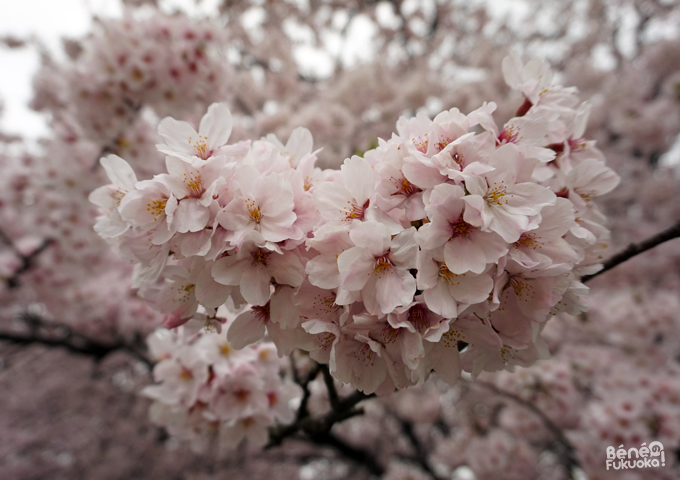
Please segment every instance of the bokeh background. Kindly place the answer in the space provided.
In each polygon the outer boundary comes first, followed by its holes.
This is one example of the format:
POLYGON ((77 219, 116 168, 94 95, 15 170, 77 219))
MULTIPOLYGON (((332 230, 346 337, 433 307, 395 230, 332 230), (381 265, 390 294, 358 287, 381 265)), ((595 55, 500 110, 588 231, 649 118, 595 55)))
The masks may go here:
MULTIPOLYGON (((573 2, 528 0, 393 0, 127 1, 28 1, 0 4, 0 232, 0 479, 189 479, 236 478, 347 479, 362 478, 553 479, 566 478, 617 479, 679 478, 680 422, 680 244, 666 243, 593 281, 588 315, 554 318, 545 332, 554 357, 529 369, 482 375, 477 383, 463 382, 454 389, 436 381, 366 404, 366 415, 337 426, 335 432, 352 450, 295 439, 266 452, 252 450, 195 452, 148 421, 148 401, 137 394, 151 381, 143 339, 160 321, 130 287, 130 270, 92 230, 96 213, 86 199, 89 192, 107 181, 97 162, 102 154, 115 153, 129 160, 142 179, 160 170, 162 158, 155 149, 157 120, 167 115, 196 122, 212 101, 228 101, 235 118, 233 141, 274 133, 284 140, 297 125, 311 129, 323 166, 338 167, 346 157, 375 146, 378 137, 389 138, 400 115, 429 114, 456 107, 467 113, 489 100, 498 103, 501 118, 508 119, 523 101, 504 84, 500 61, 512 50, 551 63, 558 84, 578 86, 580 98, 593 104, 586 137, 594 140, 622 179, 620 186, 600 201, 612 233, 610 253, 672 225, 680 219, 680 41, 680 6, 673 0, 582 0, 573 2), (605 470, 606 446, 635 446, 660 439, 666 448, 664 468, 620 473, 605 470), (556 429, 575 451, 576 465, 568 460, 556 429)), ((317 385, 314 408, 325 409, 323 388, 317 385)))

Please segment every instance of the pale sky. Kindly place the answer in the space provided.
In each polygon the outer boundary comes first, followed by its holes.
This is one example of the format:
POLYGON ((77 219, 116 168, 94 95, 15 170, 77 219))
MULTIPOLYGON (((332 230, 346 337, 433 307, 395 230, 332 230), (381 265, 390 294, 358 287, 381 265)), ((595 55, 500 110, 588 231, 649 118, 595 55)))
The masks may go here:
MULTIPOLYGON (((11 35, 23 38, 32 36, 40 39, 57 58, 63 58, 61 50, 61 37, 81 37, 90 30, 92 13, 104 17, 119 17, 123 14, 121 0, 0 0, 0 36, 11 35)), ((35 48, 27 48, 12 50, 0 47, 0 100, 4 105, 4 112, 0 120, 0 127, 9 133, 19 133, 33 139, 47 134, 48 130, 43 115, 31 111, 27 106, 32 94, 31 80, 39 64, 39 59, 35 48)), ((196 7, 192 0, 162 0, 161 7, 165 10, 170 11, 180 8, 192 14, 198 15, 207 14, 215 10, 216 0, 202 0, 200 7, 196 7)))

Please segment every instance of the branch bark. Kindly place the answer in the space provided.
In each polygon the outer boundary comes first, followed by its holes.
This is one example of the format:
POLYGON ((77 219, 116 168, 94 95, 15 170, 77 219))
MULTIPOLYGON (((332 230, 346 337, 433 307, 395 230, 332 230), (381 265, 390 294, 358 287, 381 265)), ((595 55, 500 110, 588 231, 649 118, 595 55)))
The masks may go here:
POLYGON ((14 243, 1 228, 0 230, 0 241, 9 247, 12 251, 20 260, 20 265, 10 276, 4 279, 4 280, 10 290, 19 287, 19 278, 21 275, 32 267, 33 261, 36 257, 42 253, 46 248, 52 244, 53 240, 49 238, 44 239, 38 247, 29 254, 24 254, 18 249, 14 243))
POLYGON ((642 253, 670 240, 680 237, 680 220, 677 223, 653 236, 638 243, 631 243, 622 251, 615 255, 605 262, 602 270, 593 274, 582 277, 580 282, 585 283, 597 276, 642 253))
POLYGON ((87 356, 99 361, 110 354, 119 351, 123 351, 146 364, 149 368, 153 367, 154 361, 149 357, 141 338, 133 342, 126 342, 122 340, 110 343, 99 342, 71 330, 67 325, 45 322, 39 318, 32 315, 26 322, 28 326, 28 332, 22 332, 0 331, 0 340, 17 345, 42 345, 63 348, 72 353, 87 356))

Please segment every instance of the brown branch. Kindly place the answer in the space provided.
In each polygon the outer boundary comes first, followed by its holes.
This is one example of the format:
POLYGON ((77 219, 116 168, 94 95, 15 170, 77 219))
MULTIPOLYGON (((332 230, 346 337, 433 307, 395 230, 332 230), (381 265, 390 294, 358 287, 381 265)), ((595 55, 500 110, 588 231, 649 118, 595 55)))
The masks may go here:
POLYGON ((26 314, 22 317, 28 328, 28 332, 0 331, 0 340, 17 345, 42 345, 63 348, 72 353, 87 356, 99 361, 110 354, 119 351, 123 351, 144 363, 149 367, 153 367, 154 361, 149 357, 141 337, 136 338, 132 343, 121 340, 109 343, 96 341, 81 334, 72 331, 69 326, 57 323, 47 322, 32 314, 26 314))
POLYGON ((329 397, 329 401, 332 409, 338 409, 340 400, 335 386, 334 379, 329 370, 328 365, 322 364, 320 367, 323 377, 328 393, 329 397))
POLYGON ((566 437, 560 428, 552 422, 550 418, 534 404, 510 392, 505 391, 492 384, 477 380, 473 384, 480 385, 497 394, 512 400, 516 403, 522 406, 536 415, 554 438, 559 448, 559 456, 568 476, 572 478, 576 478, 576 472, 581 469, 579 462, 576 456, 576 450, 566 437))
POLYGON ((429 462, 426 450, 415 432, 413 424, 400 416, 395 412, 388 409, 388 413, 399 423, 402 431, 408 440, 412 447, 414 452, 414 457, 404 457, 415 463, 435 480, 443 480, 435 472, 429 462))
POLYGON ((372 455, 361 449, 355 447, 328 432, 313 435, 309 438, 316 444, 319 444, 331 446, 343 455, 354 462, 367 468, 373 475, 382 476, 385 471, 384 467, 378 463, 372 455))
POLYGON ((631 243, 622 251, 612 257, 603 264, 603 268, 599 271, 593 274, 582 277, 580 282, 585 283, 597 276, 640 254, 657 246, 667 241, 680 237, 680 220, 677 223, 653 236, 638 243, 631 243))
POLYGON ((10 276, 5 278, 4 281, 10 290, 19 287, 19 277, 33 266, 33 260, 52 244, 53 240, 49 238, 44 239, 38 247, 29 254, 25 254, 20 251, 6 233, 0 228, 0 241, 9 247, 20 260, 20 265, 10 276))
POLYGON ((298 377, 297 381, 303 389, 303 395, 296 419, 292 424, 272 427, 269 431, 269 441, 264 449, 268 449, 280 445, 286 438, 291 437, 299 432, 303 432, 311 438, 329 433, 331 429, 335 424, 350 418, 364 413, 362 408, 355 408, 358 403, 372 397, 376 394, 367 395, 357 390, 349 396, 332 401, 333 405, 329 412, 319 417, 310 416, 307 406, 310 395, 308 385, 323 369, 321 365, 314 363, 308 374, 304 379, 300 379, 296 372, 293 377, 298 377))

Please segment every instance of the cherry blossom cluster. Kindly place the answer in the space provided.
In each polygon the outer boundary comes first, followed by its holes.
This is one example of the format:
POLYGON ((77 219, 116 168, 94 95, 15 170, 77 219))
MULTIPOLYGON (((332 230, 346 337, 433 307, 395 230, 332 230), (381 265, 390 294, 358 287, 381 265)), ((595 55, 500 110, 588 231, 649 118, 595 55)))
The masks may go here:
POLYGON ((68 51, 75 60, 65 65, 51 64, 41 70, 35 80, 37 91, 32 106, 37 109, 58 110, 68 106, 73 116, 73 123, 83 129, 87 139, 109 145, 113 136, 125 134, 137 112, 144 105, 149 106, 160 116, 190 112, 198 105, 205 105, 222 95, 228 66, 219 53, 225 42, 225 33, 212 21, 197 22, 183 15, 170 16, 156 15, 146 19, 137 19, 129 11, 124 19, 99 20, 89 39, 78 44, 73 43, 68 51))
POLYGON ((299 347, 317 361, 328 364, 335 377, 367 393, 382 393, 424 382, 433 370, 449 384, 455 383, 463 369, 474 374, 529 364, 549 354, 540 333, 547 319, 558 312, 580 313, 587 290, 578 277, 596 270, 609 233, 592 199, 613 189, 619 181, 592 142, 582 138, 590 107, 578 104, 575 88, 554 87, 548 64, 538 61, 523 64, 517 55, 503 61, 503 72, 508 85, 524 94, 525 102, 500 129, 492 115, 496 104, 488 103, 467 115, 455 108, 441 113, 432 120, 423 115, 398 120, 396 135, 363 155, 346 159, 339 171, 316 169, 311 133, 299 127, 284 146, 275 136, 228 145, 233 120, 226 104, 212 104, 197 129, 168 117, 158 127, 168 172, 139 182, 128 163, 113 154, 101 160, 113 184, 98 188, 89 198, 103 210, 95 229, 137 265, 133 285, 164 315, 164 326, 174 329, 195 317, 212 326, 223 321, 217 311, 229 298, 234 306, 249 305, 229 327, 228 338, 234 348, 242 348, 269 335, 282 356, 299 347))
POLYGON ((156 384, 145 387, 142 394, 154 400, 150 410, 153 423, 166 427, 171 435, 190 444, 194 450, 203 451, 212 438, 218 438, 221 446, 227 449, 235 448, 244 440, 256 447, 263 447, 268 439, 268 428, 276 423, 289 423, 294 419, 296 403, 303 394, 299 386, 280 377, 280 362, 274 345, 267 342, 237 350, 216 330, 198 330, 181 327, 173 331, 159 329, 148 337, 149 352, 159 361, 152 370, 156 384))

